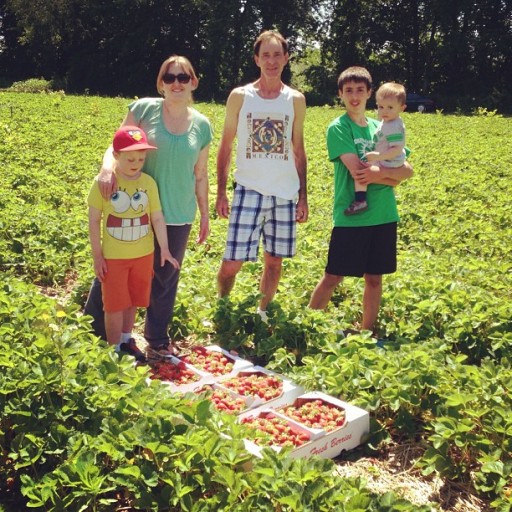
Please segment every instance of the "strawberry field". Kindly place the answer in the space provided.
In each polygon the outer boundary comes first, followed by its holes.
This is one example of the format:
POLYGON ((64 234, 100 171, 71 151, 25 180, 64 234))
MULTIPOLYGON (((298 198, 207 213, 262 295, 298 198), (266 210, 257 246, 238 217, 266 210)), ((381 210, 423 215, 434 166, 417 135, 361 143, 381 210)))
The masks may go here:
MULTIPOLYGON (((89 320, 80 313, 94 272, 88 246, 86 196, 104 151, 126 111, 129 99, 65 96, 62 92, 37 95, 0 92, 1 174, 0 235, 0 511, 38 510, 301 511, 351 511, 512 510, 512 171, 512 120, 480 109, 474 116, 404 114, 415 175, 396 189, 400 214, 398 272, 385 278, 377 341, 368 332, 344 338, 336 332, 356 326, 361 316, 362 280, 347 278, 324 313, 307 309, 309 298, 324 269, 331 225, 332 167, 326 158, 325 129, 340 109, 309 107, 305 132, 309 166, 309 222, 298 227, 298 256, 285 262, 279 290, 269 309, 268 326, 255 313, 261 262, 245 264, 230 299, 216 299, 216 278, 228 224, 215 216, 215 158, 223 122, 224 106, 202 103, 195 106, 211 119, 215 133, 210 156, 211 234, 207 244, 196 246, 193 231, 184 264, 172 332, 174 338, 198 345, 217 345, 251 359, 311 391, 318 390, 371 412, 370 434, 363 446, 332 461, 314 457, 294 459, 265 447, 259 459, 247 452, 243 440, 251 436, 249 425, 239 423, 236 414, 225 414, 233 397, 206 391, 195 396, 172 393, 160 377, 151 379, 148 367, 134 367, 127 356, 122 359, 89 332, 89 320), (416 446, 415 474, 426 481, 438 477, 471 495, 473 508, 457 508, 457 495, 446 501, 435 495, 419 504, 403 497, 397 488, 381 494, 370 491, 364 478, 339 478, 335 464, 365 457, 385 458, 390 446, 403 443, 416 446)), ((191 354, 191 362, 222 373, 224 361, 201 361, 202 353, 191 354)), ((152 372, 176 372, 177 368, 160 368, 152 372)), ((306 411, 288 412, 304 418, 306 411)))

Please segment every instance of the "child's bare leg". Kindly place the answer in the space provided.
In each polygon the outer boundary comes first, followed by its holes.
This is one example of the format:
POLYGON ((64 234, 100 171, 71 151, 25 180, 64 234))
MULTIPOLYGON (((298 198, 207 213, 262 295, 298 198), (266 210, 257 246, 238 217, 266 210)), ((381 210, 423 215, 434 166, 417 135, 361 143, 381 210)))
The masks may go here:
POLYGON ((145 354, 138 348, 134 339, 130 336, 126 336, 126 334, 131 333, 134 325, 137 308, 135 307, 130 307, 118 313, 120 314, 118 320, 117 318, 116 331, 112 333, 112 341, 110 341, 109 334, 109 324, 107 320, 107 315, 105 315, 106 319, 106 324, 107 338, 110 343, 116 344, 116 352, 129 354, 135 358, 137 362, 145 364, 147 362, 145 354), (113 337, 117 335, 117 339, 113 337))
POLYGON ((132 333, 135 322, 136 315, 137 309, 136 307, 129 307, 123 311, 122 329, 122 333, 132 333))
POLYGON ((365 282, 363 298, 363 308, 362 329, 369 330, 373 330, 378 316, 382 295, 382 275, 366 274, 364 276, 365 282))
POLYGON ((121 335, 123 323, 123 315, 124 311, 118 311, 116 312, 105 312, 105 326, 107 338, 108 343, 115 345, 119 343, 121 335))

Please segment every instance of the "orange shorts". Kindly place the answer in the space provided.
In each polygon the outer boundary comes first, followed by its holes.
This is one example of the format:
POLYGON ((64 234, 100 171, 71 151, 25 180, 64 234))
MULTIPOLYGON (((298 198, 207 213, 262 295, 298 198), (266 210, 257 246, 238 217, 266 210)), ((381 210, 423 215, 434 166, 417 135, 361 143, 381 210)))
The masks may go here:
POLYGON ((107 272, 102 283, 102 291, 104 310, 106 312, 112 313, 124 310, 131 307, 147 307, 149 304, 153 271, 154 253, 139 258, 127 259, 106 259, 107 268, 107 272))

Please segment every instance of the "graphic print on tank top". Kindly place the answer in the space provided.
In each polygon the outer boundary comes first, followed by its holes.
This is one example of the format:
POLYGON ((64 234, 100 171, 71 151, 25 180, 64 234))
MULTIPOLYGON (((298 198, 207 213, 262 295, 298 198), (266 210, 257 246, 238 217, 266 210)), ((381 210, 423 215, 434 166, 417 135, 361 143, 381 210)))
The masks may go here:
POLYGON ((246 146, 246 159, 265 159, 288 160, 289 156, 289 142, 286 138, 287 129, 289 121, 289 115, 280 116, 275 113, 271 114, 259 113, 253 117, 252 113, 247 113, 247 131, 249 135, 246 146))

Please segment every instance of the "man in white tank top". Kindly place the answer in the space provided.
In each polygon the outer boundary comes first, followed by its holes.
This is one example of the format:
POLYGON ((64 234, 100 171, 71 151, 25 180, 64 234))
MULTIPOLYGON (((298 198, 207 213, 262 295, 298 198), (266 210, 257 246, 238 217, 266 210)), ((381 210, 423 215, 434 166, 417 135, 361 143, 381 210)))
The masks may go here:
POLYGON ((224 297, 232 290, 237 275, 245 261, 256 261, 260 237, 264 245, 264 268, 260 283, 261 298, 258 309, 262 320, 267 321, 266 309, 276 292, 280 278, 283 258, 295 255, 296 222, 306 222, 308 217, 307 192, 307 161, 304 144, 304 122, 306 110, 306 102, 303 94, 285 85, 281 80, 282 72, 288 61, 288 45, 283 36, 275 31, 264 31, 257 39, 254 45, 255 64, 260 68, 260 78, 253 83, 233 89, 227 101, 224 128, 217 158, 217 170, 218 184, 216 211, 221 218, 230 218, 225 254, 217 277, 219 297, 224 297), (236 185, 231 210, 226 192, 235 136, 237 140, 236 168, 234 175, 236 185))

